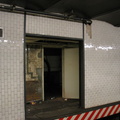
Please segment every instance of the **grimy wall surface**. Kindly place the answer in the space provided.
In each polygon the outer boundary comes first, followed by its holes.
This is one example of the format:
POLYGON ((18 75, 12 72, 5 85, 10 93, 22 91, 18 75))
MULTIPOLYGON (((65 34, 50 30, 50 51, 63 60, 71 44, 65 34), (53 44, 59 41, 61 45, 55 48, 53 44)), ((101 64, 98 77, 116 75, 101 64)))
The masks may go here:
POLYGON ((118 28, 104 22, 97 21, 93 21, 92 26, 92 39, 86 34, 86 30, 85 33, 85 107, 87 108, 101 105, 114 102, 120 101, 120 28, 118 28))
POLYGON ((4 12, 0 12, 0 27, 3 28, 4 32, 4 34, 3 38, 0 38, 0 120, 24 120, 25 116, 24 115, 24 88, 23 69, 23 44, 24 26, 24 16, 19 14, 4 12))

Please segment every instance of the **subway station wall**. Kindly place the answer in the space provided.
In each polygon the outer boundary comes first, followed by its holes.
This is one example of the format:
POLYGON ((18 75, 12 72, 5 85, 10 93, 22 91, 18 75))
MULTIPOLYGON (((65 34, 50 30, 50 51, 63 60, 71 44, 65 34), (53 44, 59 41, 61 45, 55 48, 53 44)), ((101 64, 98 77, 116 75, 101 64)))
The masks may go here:
POLYGON ((0 120, 23 120, 25 119, 24 110, 24 90, 23 63, 23 48, 24 22, 24 17, 23 15, 7 12, 0 12, 0 27, 3 28, 3 37, 0 37, 0 120))
MULTIPOLYGON (((119 84, 120 86, 120 79, 119 81, 120 75, 119 69, 120 67, 120 55, 119 57, 120 49, 119 45, 120 43, 120 28, 115 27, 105 22, 97 21, 93 20, 92 27, 92 39, 88 36, 85 28, 85 46, 84 44, 85 50, 85 108, 88 108, 102 105, 110 103, 119 101, 120 99, 120 89, 119 84)), ((27 15, 27 26, 26 31, 27 33, 36 34, 48 35, 59 36, 67 37, 82 38, 82 24, 80 23, 71 22, 49 18, 27 15)))
MULTIPOLYGON (((119 56, 120 50, 120 28, 113 27, 113 26, 104 22, 97 21, 93 21, 92 28, 92 38, 91 40, 85 31, 85 107, 87 108, 105 104, 119 101, 120 99, 120 55, 119 56)), ((23 75, 24 77, 23 70, 23 48, 24 26, 24 16, 20 14, 5 12, 0 12, 0 26, 4 31, 4 36, 0 40, 0 82, 1 80, 0 87, 0 120, 25 120, 24 111, 24 80, 23 75)), ((82 38, 82 24, 68 21, 54 19, 50 18, 40 17, 27 15, 27 19, 26 30, 27 33, 35 34, 48 35, 78 38, 82 38)))
POLYGON ((109 103, 120 101, 120 28, 115 27, 107 23, 98 21, 93 21, 92 26, 92 38, 91 40, 87 33, 86 35, 86 29, 85 32, 85 107, 88 108, 106 104, 109 103))
POLYGON ((27 15, 26 31, 26 33, 36 34, 45 35, 57 36, 68 37, 78 38, 82 38, 82 24, 80 23, 68 21, 55 19, 43 17, 35 16, 27 15))

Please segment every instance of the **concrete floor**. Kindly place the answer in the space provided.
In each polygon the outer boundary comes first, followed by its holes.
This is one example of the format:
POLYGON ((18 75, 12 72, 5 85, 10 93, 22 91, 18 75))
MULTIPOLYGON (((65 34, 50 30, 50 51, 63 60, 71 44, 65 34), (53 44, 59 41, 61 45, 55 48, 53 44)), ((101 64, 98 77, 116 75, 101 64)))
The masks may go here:
POLYGON ((53 120, 59 118, 65 117, 66 115, 66 117, 70 115, 74 115, 78 113, 80 113, 81 109, 79 107, 79 100, 65 100, 62 98, 52 98, 52 99, 44 101, 45 102, 41 102, 41 101, 36 103, 35 105, 27 104, 26 107, 26 112, 27 116, 26 120, 53 120))
MULTIPOLYGON (((62 98, 54 98, 47 100, 43 102, 41 101, 37 101, 34 105, 30 104, 26 104, 26 120, 54 120, 60 118, 66 117, 78 114, 82 114, 81 113, 89 111, 90 110, 80 109, 79 106, 79 100, 65 100, 62 98)), ((104 118, 98 120, 120 120, 120 118, 118 114, 116 115, 111 116, 104 118)))

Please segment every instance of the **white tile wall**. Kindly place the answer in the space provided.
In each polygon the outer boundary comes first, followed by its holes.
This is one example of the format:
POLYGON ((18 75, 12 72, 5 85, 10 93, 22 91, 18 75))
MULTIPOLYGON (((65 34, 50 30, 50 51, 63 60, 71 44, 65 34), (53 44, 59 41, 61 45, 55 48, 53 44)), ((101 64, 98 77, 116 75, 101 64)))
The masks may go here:
MULTIPOLYGON (((93 37, 91 40, 86 33, 85 38, 85 107, 87 108, 105 104, 118 101, 120 100, 120 54, 119 56, 120 50, 120 28, 116 28, 106 23, 98 21, 93 21, 92 28, 93 37)), ((1 98, 0 99, 0 120, 24 120, 24 91, 23 68, 23 40, 22 42, 23 36, 23 15, 12 13, 0 12, 0 25, 4 30, 4 37, 0 39, 0 94, 1 98)), ((82 25, 83 24, 48 18, 31 16, 27 15, 27 33, 38 34, 50 35, 59 36, 69 37, 82 38, 82 25)))
POLYGON ((120 101, 120 28, 117 28, 107 23, 98 21, 93 21, 92 28, 92 38, 91 40, 87 34, 85 34, 85 107, 87 108, 101 105, 114 102, 120 101))
POLYGON ((26 28, 27 26, 26 30, 27 28, 26 32, 29 33, 35 34, 48 35, 58 36, 69 37, 78 38, 82 38, 82 24, 80 23, 68 21, 55 19, 42 17, 36 16, 27 15, 27 23, 26 28))
POLYGON ((19 14, 3 12, 0 12, 0 27, 2 27, 4 31, 4 37, 2 38, 0 38, 0 120, 23 120, 25 119, 24 112, 24 88, 23 69, 23 40, 24 26, 23 19, 24 21, 24 16, 19 14))
MULTIPOLYGON (((85 34, 85 107, 87 108, 101 105, 118 101, 120 100, 120 89, 119 84, 120 86, 120 79, 119 81, 120 76, 120 72, 119 67, 120 69, 120 55, 119 57, 120 49, 120 28, 113 27, 113 26, 107 23, 98 21, 93 21, 92 28, 92 32, 93 36, 91 40, 87 34, 85 34)), ((49 18, 39 17, 27 15, 27 33, 38 34, 46 35, 61 36, 67 37, 82 38, 82 24, 80 23, 71 22, 49 18)))

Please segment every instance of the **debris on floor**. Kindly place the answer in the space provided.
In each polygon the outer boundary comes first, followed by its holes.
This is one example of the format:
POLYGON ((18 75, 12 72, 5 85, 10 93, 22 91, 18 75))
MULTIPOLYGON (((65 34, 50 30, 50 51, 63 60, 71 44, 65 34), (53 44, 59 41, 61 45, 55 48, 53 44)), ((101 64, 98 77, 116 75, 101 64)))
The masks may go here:
POLYGON ((37 102, 33 101, 32 100, 31 105, 35 105, 36 103, 37 102))
POLYGON ((25 120, 32 120, 34 116, 34 120, 52 120, 63 117, 64 116, 72 115, 73 113, 73 115, 79 112, 80 111, 79 104, 79 100, 70 99, 66 99, 59 97, 51 97, 53 98, 45 101, 31 101, 34 103, 30 104, 26 104, 26 111, 27 119, 25 120))
POLYGON ((65 99, 63 100, 67 101, 67 99, 65 99))

